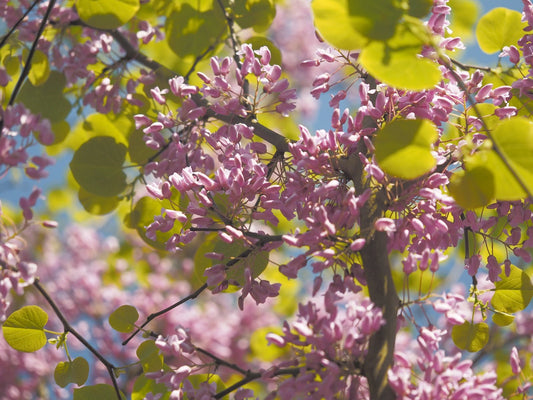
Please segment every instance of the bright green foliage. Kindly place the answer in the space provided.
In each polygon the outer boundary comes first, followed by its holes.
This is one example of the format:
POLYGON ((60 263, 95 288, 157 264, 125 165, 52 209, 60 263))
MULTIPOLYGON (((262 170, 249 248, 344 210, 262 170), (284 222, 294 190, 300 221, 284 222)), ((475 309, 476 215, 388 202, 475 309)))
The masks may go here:
POLYGON ((271 333, 275 333, 279 335, 283 335, 282 329, 278 327, 264 327, 254 331, 251 336, 250 341, 251 356, 260 360, 270 362, 281 359, 284 354, 287 354, 288 350, 287 348, 281 348, 268 342, 266 338, 266 334, 271 333))
POLYGON ((465 171, 456 172, 451 178, 448 188, 450 193, 459 205, 466 209, 473 209, 487 205, 494 196, 494 187, 493 176, 488 168, 484 165, 476 165, 465 171))
POLYGON ((454 36, 460 37, 464 40, 468 40, 472 38, 473 27, 478 18, 479 10, 479 6, 477 2, 473 0, 450 0, 447 4, 451 9, 451 20, 450 29, 454 32, 454 36))
POLYGON ((132 393, 131 400, 145 400, 147 393, 158 394, 162 394, 161 400, 168 400, 170 393, 167 387, 162 383, 156 383, 155 380, 147 378, 143 373, 135 381, 132 393))
POLYGON ((201 1, 187 0, 175 4, 175 9, 165 21, 165 29, 169 46, 178 56, 182 57, 190 55, 197 55, 211 46, 214 46, 219 43, 227 29, 224 15, 218 6, 213 6, 213 1, 201 1))
POLYGON ((493 200, 516 200, 526 197, 526 193, 515 176, 515 174, 526 187, 529 193, 533 192, 533 148, 533 125, 530 121, 523 118, 514 118, 502 121, 492 131, 491 136, 499 154, 493 149, 482 149, 471 156, 465 158, 465 171, 460 171, 453 175, 449 187, 450 193, 462 207, 469 209, 485 206, 493 200))
POLYGON ((154 340, 147 340, 142 342, 137 349, 136 353, 141 363, 144 373, 155 372, 160 371, 163 367, 163 356, 159 354, 159 350, 155 344, 154 340))
POLYGON ((351 16, 347 13, 348 4, 348 0, 313 0, 312 5, 314 16, 314 22, 320 33, 330 44, 338 48, 347 50, 354 49, 360 49, 369 41, 360 33, 356 29, 352 23, 351 16))
POLYGON ((140 6, 139 0, 76 0, 76 8, 81 19, 90 26, 100 29, 115 29, 123 25, 135 16, 140 6))
MULTIPOLYGON (((38 86, 45 83, 49 77, 50 73, 50 68, 48 58, 42 51, 36 50, 33 56, 31 68, 28 74, 28 78, 33 86, 38 86)), ((23 58, 27 59, 26 57, 23 58)))
POLYGON ((109 323, 114 330, 125 333, 130 332, 135 328, 135 322, 138 320, 139 316, 138 312, 134 306, 128 305, 123 305, 113 311, 109 317, 109 323))
POLYGON ((126 146, 116 142, 114 138, 109 136, 99 136, 90 139, 86 142, 76 151, 70 164, 70 168, 74 177, 80 186, 89 192, 98 196, 109 197, 115 196, 123 192, 126 187, 126 176, 122 169, 126 154, 126 146))
POLYGON ((393 0, 375 0, 371 1, 359 0, 348 0, 348 13, 352 24, 357 31, 368 39, 381 41, 389 39, 394 36, 397 25, 402 17, 403 11, 398 6, 398 2, 393 0))
MULTIPOLYGON (((94 399, 103 400, 117 400, 117 395, 113 386, 106 384, 97 384, 95 385, 87 386, 80 388, 74 389, 73 400, 96 400, 94 399)), ((125 399, 125 397, 121 392, 121 398, 125 399)))
POLYGON ((88 116, 81 121, 72 131, 68 138, 68 142, 64 143, 71 149, 76 150, 84 143, 88 140, 94 137, 103 135, 113 137, 117 142, 128 146, 128 138, 133 130, 133 124, 131 118, 124 115, 116 117, 110 114, 100 114, 96 113, 88 116))
MULTIPOLYGON (((495 145, 505 158, 512 169, 523 183, 527 186, 529 196, 533 191, 533 122, 524 118, 513 118, 502 121, 495 129, 491 135, 495 145)), ((497 200, 516 200, 526 197, 526 194, 522 188, 517 192, 511 192, 506 185, 500 185, 496 182, 496 188, 503 186, 504 193, 495 192, 497 200)), ((494 173, 500 169, 508 170, 508 168, 497 168, 497 166, 491 166, 494 173)), ((518 183, 515 179, 510 179, 515 181, 518 187, 518 183)))
POLYGON ((55 70, 50 72, 48 78, 45 82, 39 81, 39 86, 34 86, 29 80, 24 84, 17 98, 22 103, 35 114, 39 114, 43 117, 48 119, 52 122, 56 122, 64 120, 70 112, 71 108, 71 104, 65 97, 63 91, 66 85, 66 79, 64 75, 55 70))
POLYGON ((86 381, 88 377, 89 371, 89 365, 87 361, 82 357, 78 357, 71 361, 61 362, 60 361, 57 365, 54 372, 54 377, 56 384, 63 388, 67 386, 68 384, 73 383, 77 384, 78 386, 82 386, 86 381))
POLYGON ((6 341, 11 347, 18 351, 25 352, 33 352, 38 350, 45 346, 47 342, 46 336, 44 331, 44 327, 48 320, 48 314, 41 308, 34 305, 25 306, 11 314, 5 321, 2 328, 3 334, 6 341))
POLYGON ((476 352, 482 349, 487 344, 489 337, 489 326, 485 323, 471 323, 466 321, 461 325, 455 325, 452 329, 452 338, 455 344, 458 348, 472 352, 476 352))
MULTIPOLYGON (((221 240, 217 233, 207 235, 203 243, 198 248, 194 258, 195 266, 195 276, 198 282, 205 283, 206 279, 203 272, 208 268, 218 264, 226 264, 242 254, 250 247, 241 240, 236 240, 232 243, 227 243, 221 240), (224 254, 223 260, 215 260, 205 257, 205 254, 213 252, 224 254)), ((269 260, 269 253, 265 251, 252 251, 250 254, 231 265, 227 271, 227 278, 230 282, 235 280, 240 286, 244 285, 244 272, 246 268, 251 268, 252 278, 259 276, 265 269, 269 260)))
POLYGON ((431 147, 436 140, 438 136, 436 128, 432 122, 428 120, 396 120, 386 125, 382 130, 377 133, 375 144, 376 150, 375 155, 379 166, 389 175, 405 179, 414 179, 428 172, 435 166, 436 162, 435 158, 431 155, 431 147))
POLYGON ((511 324, 514 320, 514 316, 512 315, 507 314, 499 312, 497 312, 492 315, 492 320, 496 325, 501 326, 507 326, 511 324))
POLYGON ((360 54, 359 61, 368 72, 379 80, 392 86, 403 89, 414 90, 430 89, 440 81, 441 74, 436 63, 428 59, 422 58, 419 55, 425 42, 421 39, 422 31, 418 34, 413 33, 413 28, 423 28, 419 26, 415 26, 400 24, 393 37, 386 41, 374 41, 364 48, 360 54))
POLYGON ((507 8, 499 7, 490 11, 481 18, 476 29, 476 35, 480 48, 486 53, 490 54, 502 50, 504 46, 516 45, 518 40, 523 36, 523 28, 527 25, 521 21, 521 13, 507 8))
POLYGON ((526 308, 530 302, 533 296, 533 285, 528 274, 517 267, 511 264, 511 271, 509 276, 507 277, 503 271, 500 275, 501 280, 495 283, 494 294, 491 301, 492 306, 498 311, 511 314, 526 308))
POLYGON ((157 151, 150 148, 146 145, 143 139, 144 133, 140 130, 136 130, 131 133, 128 139, 128 151, 130 158, 132 162, 139 165, 143 165, 147 163, 149 159, 157 153, 157 151))
POLYGON ((234 16, 235 20, 240 27, 244 29, 247 28, 254 28, 255 31, 259 32, 264 31, 270 27, 271 23, 275 16, 276 12, 275 6, 273 0, 237 0, 231 2, 230 11, 234 16))

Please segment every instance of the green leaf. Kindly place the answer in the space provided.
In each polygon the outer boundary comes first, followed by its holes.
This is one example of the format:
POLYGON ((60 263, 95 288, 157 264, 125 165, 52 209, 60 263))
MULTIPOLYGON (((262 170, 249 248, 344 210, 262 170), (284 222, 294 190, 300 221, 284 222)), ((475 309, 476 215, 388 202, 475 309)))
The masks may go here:
POLYGON ((473 27, 478 19, 479 9, 479 5, 476 1, 470 0, 450 0, 447 4, 451 9, 450 21, 451 20, 450 28, 453 33, 453 36, 460 37, 464 40, 471 40, 473 33, 473 27))
POLYGON ((480 47, 484 52, 489 54, 500 51, 506 46, 516 45, 518 40, 523 36, 523 29, 528 25, 521 21, 521 13, 517 11, 501 7, 498 7, 491 10, 481 18, 476 28, 476 37, 480 47))
POLYGON ((368 40, 355 28, 348 13, 348 0, 315 0, 311 3, 314 15, 314 23, 323 38, 334 47, 347 50, 360 49, 364 47, 368 40))
POLYGON ((163 357, 160 353, 158 348, 153 340, 147 340, 142 342, 137 349, 136 353, 141 363, 144 373, 155 372, 160 371, 163 367, 163 357))
POLYGON ((46 336, 44 331, 44 327, 48 320, 48 314, 41 308, 34 305, 25 306, 11 314, 5 321, 2 328, 4 337, 7 343, 13 348, 18 351, 25 352, 33 352, 42 348, 47 342, 46 336))
POLYGON ((158 394, 163 394, 158 400, 168 400, 170 393, 167 387, 162 383, 156 383, 155 380, 147 378, 143 373, 135 380, 131 397, 131 400, 145 400, 147 393, 158 394))
MULTIPOLYGON (((94 399, 103 400, 117 400, 117 395, 114 387, 108 384, 98 384, 94 385, 79 388, 74 389, 73 400, 96 400, 94 399)), ((120 393, 121 398, 125 399, 124 393, 120 393)))
POLYGON ((368 44, 362 51, 358 60, 369 73, 379 80, 397 88, 412 90, 417 90, 430 89, 440 81, 441 77, 441 73, 436 63, 429 59, 420 57, 419 55, 425 42, 419 37, 423 34, 417 35, 412 32, 412 26, 399 25, 394 36, 390 40, 384 41, 374 41, 368 44))
POLYGON ((450 180, 448 187, 450 194, 460 206, 466 209, 473 209, 484 206, 489 204, 494 197, 494 177, 490 170, 485 165, 477 165, 465 171, 460 171, 453 174, 450 180))
POLYGON ((82 188, 93 194, 104 197, 110 197, 115 196, 123 192, 126 187, 126 176, 123 170, 123 164, 125 160, 126 152, 126 148, 122 143, 117 143, 113 137, 107 136, 99 136, 90 139, 86 142, 76 151, 70 164, 70 168, 75 179, 82 188))
MULTIPOLYGON (((530 194, 533 193, 533 122, 521 117, 516 117, 499 122, 501 123, 493 130, 492 137, 494 143, 507 161, 512 169, 526 186, 530 194)), ((502 179, 496 181, 496 199, 501 200, 516 200, 524 198, 528 196, 500 159, 501 165, 497 165, 489 164, 495 174, 502 170, 509 173, 502 179), (512 190, 508 182, 513 182, 518 189, 512 190)))
POLYGON ((157 151, 148 147, 143 139, 144 135, 142 131, 136 130, 129 136, 128 147, 128 151, 130 156, 130 160, 134 163, 140 165, 145 165, 151 157, 158 153, 157 151))
POLYGON ((39 114, 43 117, 49 119, 52 123, 62 121, 66 119, 71 110, 71 104, 65 97, 63 91, 66 84, 66 79, 64 75, 58 71, 52 70, 49 75, 48 78, 44 83, 40 82, 39 86, 34 86, 29 80, 23 85, 19 94, 18 99, 22 103, 35 114, 39 114))
POLYGON ((104 215, 109 213, 116 209, 120 202, 117 197, 108 197, 98 196, 91 193, 82 188, 80 188, 78 192, 78 199, 82 205, 85 210, 90 213, 96 215, 104 215))
POLYGON ((533 296, 533 285, 528 274, 517 267, 511 264, 511 270, 509 276, 506 276, 504 271, 500 274, 501 280, 495 283, 494 295, 491 300, 491 303, 495 310, 505 313, 510 314, 520 311, 526 308, 530 302, 533 296))
POLYGON ((39 86, 45 83, 49 77, 50 73, 50 68, 47 55, 40 50, 36 50, 32 58, 31 67, 28 77, 29 80, 33 86, 39 86))
POLYGON ((476 352, 480 350, 488 343, 489 335, 489 326, 485 323, 477 323, 473 324, 467 321, 466 321, 461 325, 455 325, 452 329, 452 338, 455 344, 458 348, 472 352, 476 352))
POLYGON ((394 0, 375 0, 371 1, 361 0, 348 0, 348 13, 352 24, 358 32, 369 39, 381 41, 387 40, 393 37, 397 26, 404 11, 397 7, 398 2, 394 0))
POLYGON ((283 335, 282 329, 278 327, 265 327, 257 329, 253 332, 250 338, 250 346, 251 356, 262 361, 271 362, 278 360, 284 355, 288 354, 289 350, 288 348, 281 348, 275 345, 269 343, 265 336, 269 333, 275 333, 279 335, 283 335))
POLYGON ((431 0, 409 0, 409 9, 408 14, 416 18, 422 18, 426 16, 429 12, 430 11, 432 6, 433 6, 433 1, 431 0))
POLYGON ((140 0, 76 0, 76 7, 80 19, 93 28, 102 29, 115 29, 123 25, 135 16, 140 6, 140 0))
POLYGON ((78 357, 71 361, 63 362, 59 362, 56 367, 54 373, 54 377, 56 384, 63 388, 67 386, 68 384, 73 383, 77 384, 78 386, 82 386, 86 381, 88 377, 89 371, 89 365, 87 361, 82 357, 78 357))
POLYGON ((231 10, 237 23, 242 29, 253 28, 257 32, 261 32, 267 30, 270 26, 276 14, 276 9, 273 0, 237 0, 232 2, 231 3, 231 10))
POLYGON ((404 179, 414 179, 432 170, 436 164, 436 160, 431 153, 432 145, 438 139, 438 134, 435 126, 430 120, 396 120, 386 125, 376 136, 375 145, 376 150, 375 154, 378 164, 387 174, 404 179))
POLYGON ((168 43, 173 52, 182 57, 189 55, 197 55, 201 54, 210 46, 217 45, 224 37, 227 29, 225 19, 218 4, 215 5, 210 2, 203 2, 204 5, 209 3, 209 7, 202 7, 201 2, 191 1, 185 1, 177 3, 176 10, 170 14, 165 23, 165 31, 168 43))
POLYGON ((135 324, 139 317, 138 311, 134 306, 128 305, 123 305, 113 311, 109 317, 109 323, 113 329, 119 332, 127 333, 132 331, 135 327, 135 324))
POLYGON ((507 314, 499 312, 495 312, 492 316, 492 320, 496 325, 501 326, 507 326, 511 324, 514 320, 514 316, 512 315, 507 314))
MULTIPOLYGON (((241 240, 236 240, 232 243, 227 243, 221 240, 217 234, 213 233, 208 235, 198 249, 194 258, 195 264, 195 276, 198 282, 205 283, 207 279, 204 275, 204 271, 211 266, 218 264, 225 264, 235 261, 235 257, 238 257, 250 247, 241 240), (214 261, 213 259, 205 257, 205 254, 213 252, 224 254, 224 259, 214 261)), ((252 278, 258 277, 265 269, 269 260, 269 253, 266 251, 260 251, 254 250, 248 256, 238 261, 230 266, 226 273, 228 281, 233 281, 237 283, 241 286, 245 284, 244 275, 245 268, 251 268, 252 278)))

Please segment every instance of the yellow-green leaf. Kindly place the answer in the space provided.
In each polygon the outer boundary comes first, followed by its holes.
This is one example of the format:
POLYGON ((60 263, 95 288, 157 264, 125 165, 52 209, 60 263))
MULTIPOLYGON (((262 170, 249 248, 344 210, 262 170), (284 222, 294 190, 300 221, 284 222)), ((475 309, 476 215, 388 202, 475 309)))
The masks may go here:
POLYGON ((107 197, 99 196, 89 192, 83 188, 80 188, 78 192, 78 199, 82 205, 85 210, 90 213, 96 215, 104 215, 109 213, 116 209, 120 201, 118 197, 107 197))
POLYGON ((506 276, 504 271, 500 274, 501 280, 495 283, 494 295, 491 300, 491 304, 496 310, 504 313, 511 314, 524 309, 528 306, 533 296, 533 285, 528 274, 517 267, 511 264, 511 270, 509 276, 506 276))
POLYGON ((524 35, 523 28, 528 25, 521 21, 521 13, 517 11, 501 7, 498 7, 491 10, 481 18, 476 28, 476 35, 480 48, 486 53, 490 54, 502 50, 504 46, 516 45, 518 40, 524 35))
POLYGON ((156 383, 154 379, 148 379, 143 373, 135 380, 131 397, 131 400, 144 400, 147 396, 148 393, 152 393, 154 395, 159 394, 163 394, 158 400, 168 400, 170 393, 164 383, 156 383))
POLYGON ((419 55, 425 42, 406 25, 398 25, 395 35, 390 40, 384 41, 372 41, 363 49, 358 60, 372 76, 381 81, 395 87, 410 90, 417 90, 430 89, 440 81, 441 77, 441 73, 437 63, 429 59, 420 57, 419 55))
POLYGON ((358 32, 354 26, 348 13, 348 0, 314 0, 311 4, 313 9, 315 25, 320 33, 324 38, 328 42, 333 46, 340 49, 350 50, 360 49, 367 43, 368 39, 358 32))
MULTIPOLYGON (((73 400, 96 400, 94 399, 103 400, 117 400, 117 394, 113 386, 106 384, 98 384, 94 385, 79 388, 74 389, 73 400)), ((125 399, 124 393, 120 393, 121 399, 125 399)))
POLYGON ((431 0, 409 0, 409 9, 408 13, 412 16, 418 18, 422 18, 426 16, 429 12, 430 11, 432 6, 433 6, 433 1, 431 0))
POLYGON ((123 164, 125 160, 126 152, 126 148, 122 143, 117 143, 113 137, 105 136, 98 136, 88 140, 76 151, 70 164, 70 168, 74 177, 80 186, 89 192, 98 196, 107 197, 115 196, 123 192, 126 186, 126 175, 123 170, 123 164))
POLYGON ((250 344, 251 356, 261 361, 272 362, 280 359, 284 355, 288 353, 288 348, 281 348, 275 345, 269 343, 265 336, 269 333, 274 333, 280 335, 284 334, 280 327, 264 327, 258 329, 253 332, 250 338, 250 344))
POLYGON ((512 315, 507 314, 499 312, 495 312, 492 316, 492 320, 496 325, 501 326, 507 326, 511 324, 514 320, 514 316, 512 315))
POLYGON ((31 64, 31 68, 28 77, 29 81, 35 86, 39 86, 47 81, 49 77, 50 73, 50 68, 47 55, 40 50, 36 50, 33 56, 31 64))
POLYGON ((135 322, 138 320, 139 316, 138 312, 134 306, 128 305, 122 305, 114 311, 109 317, 109 323, 114 330, 125 333, 130 332, 135 328, 135 322))
POLYGON ((163 367, 163 357, 160 353, 158 348, 153 340, 147 340, 142 342, 137 349, 136 353, 141 363, 144 373, 155 372, 160 371, 163 367))
POLYGON ((134 163, 139 165, 143 165, 147 163, 150 157, 154 156, 157 152, 157 151, 148 147, 143 139, 144 135, 142 131, 136 130, 129 136, 128 147, 128 151, 130 156, 130 160, 134 163))
POLYGON ((123 25, 135 16, 140 6, 140 0, 76 0, 76 6, 80 19, 93 28, 102 29, 115 29, 123 25))
POLYGON ((253 28, 257 32, 261 32, 269 28, 276 13, 276 9, 273 0, 237 0, 232 2, 231 3, 231 10, 237 23, 242 28, 253 28))
POLYGON ((2 328, 3 334, 6 341, 11 347, 18 351, 25 352, 33 352, 38 350, 44 346, 47 342, 46 336, 44 331, 44 327, 48 320, 48 314, 41 308, 34 305, 25 306, 18 310, 13 312, 5 321, 2 328))
POLYGON ((484 206, 489 204, 494 197, 494 177, 490 170, 485 165, 477 165, 465 171, 462 170, 454 173, 450 180, 448 187, 450 194, 460 206, 466 209, 473 209, 484 206))
POLYGON ((472 352, 476 352, 480 350, 488 343, 489 335, 489 326, 485 323, 471 323, 466 321, 461 325, 455 325, 452 329, 452 338, 455 344, 458 348, 472 352))
POLYGON ((61 362, 60 361, 57 365, 54 372, 54 379, 57 385, 63 388, 67 386, 68 384, 73 383, 77 384, 78 386, 82 386, 86 381, 88 377, 89 371, 89 365, 87 361, 82 357, 78 357, 71 361, 61 362))
POLYGON ((348 0, 348 13, 352 24, 358 32, 367 38, 380 41, 387 40, 394 36, 397 25, 404 11, 398 7, 398 2, 394 0, 375 0, 371 1, 361 0, 348 0))
POLYGON ((432 145, 438 139, 438 134, 435 126, 430 120, 395 120, 387 125, 379 131, 376 137, 375 143, 376 153, 375 151, 376 160, 383 171, 390 175, 405 179, 413 179, 419 177, 433 169, 436 164, 436 160, 431 153, 432 145))

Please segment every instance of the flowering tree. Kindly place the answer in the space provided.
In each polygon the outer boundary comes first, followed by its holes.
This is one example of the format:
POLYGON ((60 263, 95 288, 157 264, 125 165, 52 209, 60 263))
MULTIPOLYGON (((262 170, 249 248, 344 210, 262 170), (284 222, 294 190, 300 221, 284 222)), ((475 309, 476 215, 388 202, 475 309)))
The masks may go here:
POLYGON ((531 398, 533 315, 528 307, 533 291, 528 269, 533 245, 533 128, 531 103, 533 83, 533 3, 524 0, 523 13, 500 7, 480 18, 474 33, 482 51, 501 55, 496 67, 466 65, 457 59, 468 40, 476 9, 468 0, 357 1, 191 0, 78 0, 48 1, 4 0, 0 5, 5 31, 1 39, 0 177, 6 182, 20 170, 29 179, 44 180, 55 160, 70 159, 65 186, 23 194, 16 207, 4 202, 0 211, 0 316, 2 323, 0 391, 4 399, 61 398, 93 399, 217 399, 222 398, 309 399, 482 399, 531 398), (303 120, 317 112, 330 114, 328 126, 310 130, 303 120), (112 236, 97 231, 113 224, 112 236))

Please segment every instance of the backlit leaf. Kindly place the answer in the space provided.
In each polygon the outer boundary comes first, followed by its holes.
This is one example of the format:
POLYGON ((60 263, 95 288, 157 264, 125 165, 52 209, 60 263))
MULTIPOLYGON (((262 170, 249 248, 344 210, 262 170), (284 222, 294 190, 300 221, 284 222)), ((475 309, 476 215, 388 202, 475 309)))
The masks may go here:
POLYGON ((253 28, 257 32, 261 32, 269 28, 276 14, 276 10, 273 0, 237 0, 232 2, 231 3, 231 10, 237 23, 242 28, 253 28))
POLYGON ((461 325, 455 325, 452 329, 452 338, 455 344, 458 348, 472 352, 476 352, 480 350, 488 343, 489 335, 489 326, 485 323, 471 323, 466 321, 461 325))
POLYGON ((82 357, 78 357, 71 361, 61 362, 60 361, 57 365, 54 372, 54 379, 57 385, 63 388, 67 386, 68 384, 73 383, 77 384, 78 386, 82 386, 86 381, 88 377, 89 371, 89 365, 87 361, 82 357))
POLYGON ((116 209, 120 201, 119 201, 118 197, 105 197, 96 195, 87 191, 83 188, 80 188, 78 192, 78 199, 82 205, 85 210, 90 213, 96 215, 104 215, 109 213, 116 209))
POLYGON ((348 13, 352 24, 357 31, 365 37, 374 40, 382 41, 392 38, 395 34, 395 30, 404 11, 397 7, 398 2, 391 0, 375 0, 371 1, 361 0, 348 0, 348 13))
POLYGON ((441 73, 437 64, 433 61, 419 56, 424 44, 420 36, 413 33, 410 28, 404 25, 399 25, 394 36, 390 40, 384 41, 372 41, 363 49, 358 60, 368 71, 372 75, 379 80, 392 86, 403 89, 414 90, 430 89, 440 81, 441 77, 441 73))
POLYGON ((140 0, 76 0, 76 7, 80 19, 90 26, 99 29, 115 29, 123 25, 135 16, 140 6, 140 0))
POLYGON ((281 348, 273 344, 270 344, 266 338, 267 333, 274 333, 279 335, 283 335, 282 329, 278 327, 263 327, 255 330, 250 338, 250 344, 251 356, 262 361, 271 362, 280 359, 283 355, 288 353, 288 348, 281 348))
POLYGON ((506 314, 499 312, 497 312, 492 315, 492 320, 496 325, 503 326, 507 326, 511 324, 514 320, 514 316, 512 315, 506 314))
POLYGON ((126 148, 122 143, 117 143, 113 137, 105 136, 98 136, 88 140, 76 151, 70 164, 70 168, 74 177, 80 186, 89 192, 98 196, 109 197, 115 196, 123 192, 126 186, 126 175, 123 171, 123 164, 125 160, 126 152, 126 148))
POLYGON ((491 10, 480 19, 476 29, 476 35, 480 48, 486 53, 490 54, 502 50, 504 46, 516 45, 518 40, 523 36, 523 28, 528 25, 521 21, 521 13, 517 11, 501 7, 498 7, 491 10))
POLYGON ((36 50, 33 56, 31 64, 31 68, 28 74, 28 78, 32 85, 38 86, 46 82, 49 77, 50 73, 50 68, 47 56, 40 50, 36 50))
POLYGON ((109 317, 109 323, 114 330, 125 333, 130 332, 135 328, 135 322, 138 320, 139 316, 137 309, 133 306, 129 305, 123 305, 113 311, 109 317))
MULTIPOLYGON (((96 400, 94 399, 103 400, 117 400, 117 395, 114 387, 108 384, 98 384, 94 385, 88 386, 74 389, 73 400, 96 400)), ((125 399, 125 396, 120 392, 121 399, 125 399)))
POLYGON ((131 397, 131 400, 143 400, 147 398, 147 394, 150 393, 154 395, 160 394, 163 396, 158 399, 160 400, 166 400, 170 397, 170 392, 166 386, 162 383, 156 383, 154 379, 148 379, 143 373, 135 380, 131 397))
POLYGON ((433 123, 428 120, 395 120, 379 131, 376 137, 375 144, 376 150, 375 154, 378 164, 387 174, 404 179, 414 179, 428 172, 436 165, 436 161, 431 152, 433 143, 437 140, 438 134, 436 128, 433 123))
POLYGON ((530 302, 533 296, 533 285, 528 274, 517 267, 511 264, 510 276, 506 276, 504 271, 500 274, 501 280, 495 283, 494 295, 491 300, 491 305, 497 310, 509 314, 511 314, 526 308, 530 302))
POLYGON ((314 0, 311 4, 313 9, 315 26, 326 41, 336 48, 349 50, 354 49, 361 49, 369 40, 356 30, 351 21, 348 11, 348 0, 314 0))
POLYGON ((16 350, 23 352, 33 352, 38 350, 44 346, 47 342, 46 336, 44 331, 44 327, 48 320, 48 314, 41 308, 34 305, 30 305, 13 312, 5 321, 2 328, 3 334, 6 341, 10 346, 16 350))
POLYGON ((465 171, 460 171, 453 174, 451 178, 448 187, 450 194, 460 206, 466 209, 473 209, 484 206, 489 204, 494 197, 494 177, 490 170, 485 166, 481 165, 477 165, 465 171))
POLYGON ((141 363, 144 373, 155 372, 160 371, 163 367, 163 357, 160 353, 158 348, 153 340, 147 340, 142 342, 137 349, 136 353, 141 363))

